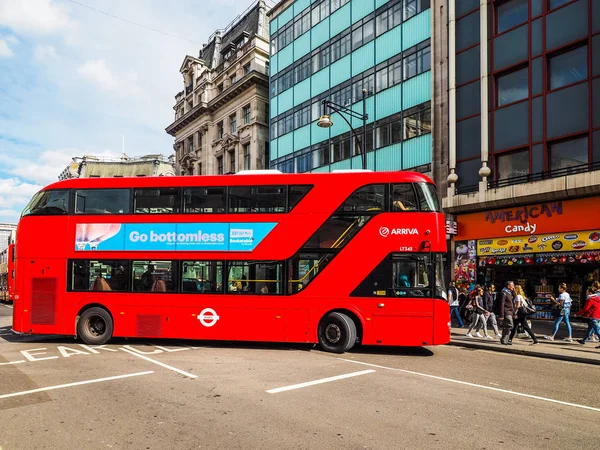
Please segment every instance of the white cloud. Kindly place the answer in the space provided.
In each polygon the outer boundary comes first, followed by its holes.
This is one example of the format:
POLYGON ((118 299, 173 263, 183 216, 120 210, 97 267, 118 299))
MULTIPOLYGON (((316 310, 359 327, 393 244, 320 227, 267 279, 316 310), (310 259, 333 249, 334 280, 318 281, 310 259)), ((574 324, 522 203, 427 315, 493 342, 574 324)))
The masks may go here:
POLYGON ((11 57, 15 54, 13 52, 8 45, 7 41, 2 39, 0 39, 0 57, 11 57))
MULTIPOLYGON (((72 160, 73 157, 80 157, 86 154, 93 154, 93 156, 114 158, 119 156, 117 153, 109 150, 95 151, 86 151, 79 149, 72 148, 70 149, 61 149, 44 151, 37 156, 36 160, 27 159, 26 157, 20 157, 0 155, 0 163, 2 163, 5 172, 23 179, 28 180, 41 185, 46 185, 57 181, 60 174, 72 160)), ((0 194, 2 194, 1 185, 0 187, 0 194)))
POLYGON ((0 25, 11 29, 18 33, 31 34, 46 34, 55 32, 65 28, 69 25, 69 18, 64 7, 57 2, 50 0, 0 0, 0 25))
POLYGON ((4 179, 0 178, 0 222, 17 223, 22 208, 27 204, 33 195, 42 188, 42 186, 23 182, 15 178, 4 179))
POLYGON ((93 60, 87 62, 78 68, 78 73, 89 82, 105 90, 113 90, 118 86, 118 82, 117 78, 110 70, 107 66, 104 60, 93 60))
POLYGON ((34 51, 34 57, 36 60, 41 62, 54 60, 58 58, 58 55, 55 48, 51 45, 37 45, 34 51))

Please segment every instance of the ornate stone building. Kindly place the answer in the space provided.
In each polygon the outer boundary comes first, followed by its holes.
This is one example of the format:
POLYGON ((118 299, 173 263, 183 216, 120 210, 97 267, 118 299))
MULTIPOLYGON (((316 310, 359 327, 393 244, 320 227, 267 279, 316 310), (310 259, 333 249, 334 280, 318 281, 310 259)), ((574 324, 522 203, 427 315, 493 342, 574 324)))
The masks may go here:
POLYGON ((59 176, 59 180, 74 178, 117 177, 124 177, 165 176, 175 176, 173 163, 171 156, 167 159, 162 155, 148 155, 137 157, 129 157, 124 154, 118 159, 86 155, 82 157, 74 157, 72 162, 67 166, 59 176))
POLYGON ((175 121, 166 128, 166 132, 175 137, 174 145, 177 175, 206 175, 232 173, 245 169, 262 169, 268 165, 269 157, 268 123, 269 119, 269 50, 267 13, 269 9, 263 0, 258 0, 225 29, 216 31, 200 51, 198 57, 186 56, 180 68, 185 88, 175 96, 175 121))

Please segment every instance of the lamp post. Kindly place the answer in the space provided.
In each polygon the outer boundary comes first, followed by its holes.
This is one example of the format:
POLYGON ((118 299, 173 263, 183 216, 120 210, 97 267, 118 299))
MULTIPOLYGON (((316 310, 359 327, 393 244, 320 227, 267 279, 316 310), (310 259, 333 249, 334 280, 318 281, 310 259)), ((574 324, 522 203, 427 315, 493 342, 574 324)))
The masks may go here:
POLYGON ((326 113, 328 109, 334 112, 338 112, 340 115, 349 126, 355 138, 360 144, 362 164, 362 169, 367 170, 366 145, 366 125, 368 117, 366 113, 366 98, 367 90, 363 88, 362 92, 363 96, 362 100, 363 114, 360 114, 347 107, 337 104, 329 100, 322 100, 323 109, 323 113, 320 117, 317 123, 318 126, 324 128, 330 128, 333 124, 330 115, 326 113), (350 117, 362 120, 363 122, 363 137, 361 141, 351 124, 343 114, 348 114, 350 117))

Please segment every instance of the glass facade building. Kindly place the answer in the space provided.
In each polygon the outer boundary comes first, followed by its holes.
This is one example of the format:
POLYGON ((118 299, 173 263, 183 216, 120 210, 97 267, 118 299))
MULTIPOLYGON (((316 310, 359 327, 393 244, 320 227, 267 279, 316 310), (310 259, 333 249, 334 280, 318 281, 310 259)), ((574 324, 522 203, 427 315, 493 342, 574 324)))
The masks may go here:
MULTIPOLYGON (((285 172, 325 172, 338 169, 362 169, 360 143, 354 139, 349 126, 338 113, 331 114, 332 128, 317 127, 317 120, 323 112, 322 101, 329 100, 362 114, 363 88, 366 92, 367 129, 365 142, 368 169, 380 171, 391 171, 428 167, 431 163, 431 17, 429 0, 295 0, 283 0, 270 10, 270 167, 285 172)), ((362 120, 348 118, 361 141, 363 137, 362 120)))

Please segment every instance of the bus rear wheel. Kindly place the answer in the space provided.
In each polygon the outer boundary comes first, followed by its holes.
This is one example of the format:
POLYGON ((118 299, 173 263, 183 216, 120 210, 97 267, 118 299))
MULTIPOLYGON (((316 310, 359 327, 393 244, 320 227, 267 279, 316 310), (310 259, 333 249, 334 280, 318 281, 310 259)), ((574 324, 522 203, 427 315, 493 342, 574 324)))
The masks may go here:
POLYGON ((357 341, 357 333, 356 326, 353 320, 345 314, 338 312, 331 312, 320 321, 318 332, 319 344, 323 350, 334 353, 342 353, 351 349, 357 341))
POLYGON ((92 345, 101 345, 106 343, 111 339, 113 331, 113 321, 111 316, 105 309, 97 307, 93 307, 84 311, 80 317, 77 326, 77 333, 84 343, 92 345))

